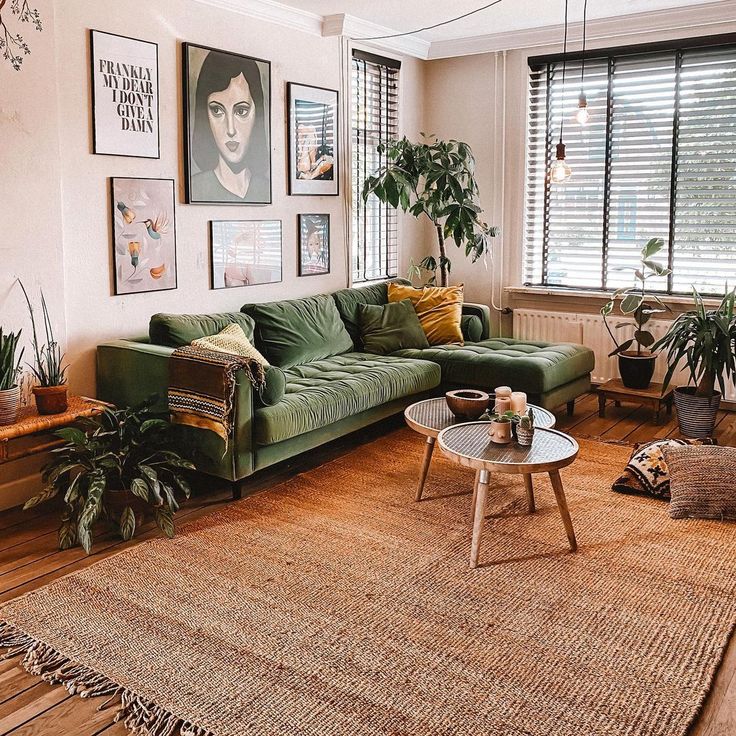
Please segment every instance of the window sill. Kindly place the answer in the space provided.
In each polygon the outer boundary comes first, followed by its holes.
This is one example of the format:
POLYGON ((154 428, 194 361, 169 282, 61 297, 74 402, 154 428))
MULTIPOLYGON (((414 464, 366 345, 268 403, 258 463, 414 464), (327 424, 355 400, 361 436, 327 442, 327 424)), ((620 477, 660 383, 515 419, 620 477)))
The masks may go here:
MULTIPOLYGON (((563 300, 579 301, 583 300, 596 300, 607 301, 611 296, 612 292, 589 290, 533 286, 520 286, 518 287, 505 287, 504 292, 512 296, 531 298, 538 297, 546 297, 563 300)), ((668 305, 680 307, 679 311, 683 311, 681 307, 688 307, 693 305, 693 297, 684 295, 659 295, 663 302, 668 305)), ((703 299, 707 307, 717 307, 721 300, 717 297, 707 297, 703 299)))

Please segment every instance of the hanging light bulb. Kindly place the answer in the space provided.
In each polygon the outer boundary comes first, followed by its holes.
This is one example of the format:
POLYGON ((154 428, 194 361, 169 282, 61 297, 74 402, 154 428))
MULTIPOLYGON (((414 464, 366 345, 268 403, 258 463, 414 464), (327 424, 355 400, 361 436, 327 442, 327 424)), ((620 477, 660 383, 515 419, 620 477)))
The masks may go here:
POLYGON ((565 144, 561 142, 557 144, 556 151, 556 159, 551 165, 549 173, 551 183, 555 183, 560 184, 566 182, 572 174, 572 170, 566 162, 565 159, 565 144))
POLYGON ((582 126, 586 125, 589 121, 591 116, 588 107, 587 98, 584 89, 585 59, 586 43, 587 9, 587 0, 584 3, 583 22, 582 51, 581 64, 581 89, 579 97, 578 106, 575 116, 576 121, 582 126))
POLYGON ((563 139, 565 92, 566 61, 567 49, 568 19, 568 12, 569 0, 565 0, 564 36, 562 70, 562 102, 563 110, 561 114, 560 127, 560 136, 559 141, 556 147, 556 157, 550 166, 548 174, 550 183, 555 184, 561 184, 567 181, 572 175, 572 171, 565 159, 566 155, 565 145, 563 139))
POLYGON ((590 119, 590 112, 589 114, 587 99, 585 94, 582 90, 579 97, 578 108, 575 115, 576 121, 581 125, 586 125, 590 119))

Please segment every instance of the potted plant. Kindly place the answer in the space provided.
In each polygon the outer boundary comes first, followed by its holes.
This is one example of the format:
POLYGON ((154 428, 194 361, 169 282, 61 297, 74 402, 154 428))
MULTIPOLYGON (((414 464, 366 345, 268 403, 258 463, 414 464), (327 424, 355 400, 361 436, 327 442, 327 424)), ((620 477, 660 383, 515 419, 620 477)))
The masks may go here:
POLYGON ((668 368, 664 381, 664 388, 668 387, 676 369, 683 361, 690 376, 691 385, 675 388, 674 397, 680 431, 685 437, 698 438, 708 437, 712 435, 719 406, 726 379, 732 378, 736 371, 736 359, 734 355, 736 340, 736 320, 734 314, 736 289, 729 291, 722 299, 717 309, 708 311, 700 294, 693 288, 695 308, 678 316, 665 335, 652 348, 666 350, 668 368), (714 389, 717 381, 720 391, 714 389))
POLYGON ((520 446, 529 446, 533 443, 534 429, 534 419, 533 410, 529 407, 527 414, 520 416, 517 428, 517 440, 520 446))
POLYGON ((654 237, 641 249, 639 266, 633 267, 635 280, 634 285, 616 290, 609 301, 601 309, 605 326, 616 347, 608 356, 618 355, 619 372, 624 386, 634 389, 644 389, 649 386, 655 369, 656 355, 651 349, 655 342, 653 334, 646 329, 646 325, 654 314, 666 312, 670 309, 655 295, 647 295, 647 282, 652 278, 667 276, 672 272, 652 258, 664 245, 664 240, 654 237), (622 322, 615 325, 612 331, 608 319, 613 312, 617 302, 620 312, 625 316, 631 315, 634 321, 632 337, 620 343, 614 331, 632 327, 631 322, 622 322))
POLYGON ((487 251, 491 238, 499 234, 498 228, 487 225, 481 218, 482 211, 478 204, 478 188, 475 177, 475 161, 470 146, 463 142, 452 140, 445 141, 421 135, 430 142, 413 143, 405 137, 377 145, 377 150, 386 162, 376 174, 367 178, 363 186, 362 197, 365 202, 372 193, 381 201, 411 214, 416 218, 425 216, 431 221, 436 233, 439 259, 428 255, 412 270, 419 273, 423 269, 432 273, 429 283, 434 283, 436 270, 440 269, 440 286, 446 286, 451 265, 446 248, 446 239, 451 238, 474 262, 487 251))
POLYGON ((14 424, 17 420, 20 403, 20 387, 17 381, 21 371, 21 361, 23 353, 23 348, 18 354, 18 345, 21 333, 5 333, 0 327, 0 426, 14 424))
POLYGON ((25 297, 31 319, 32 329, 32 345, 34 356, 34 364, 30 367, 38 383, 32 390, 35 397, 38 412, 45 415, 62 413, 68 409, 68 392, 66 384, 66 366, 63 365, 64 355, 55 337, 43 291, 41 291, 41 302, 45 342, 41 344, 39 340, 33 307, 23 283, 19 281, 25 297))
POLYGON ((100 415, 82 422, 82 428, 66 428, 56 432, 66 443, 55 451, 55 458, 46 465, 42 477, 46 487, 24 505, 27 509, 61 495, 65 504, 59 531, 59 547, 64 550, 79 543, 89 554, 93 541, 93 527, 98 520, 107 520, 125 541, 131 539, 145 514, 151 512, 159 528, 169 537, 174 536, 174 515, 179 507, 176 496, 178 490, 189 498, 190 488, 183 471, 193 470, 195 466, 176 451, 170 422, 152 413, 153 399, 138 407, 118 410, 107 409, 100 415))

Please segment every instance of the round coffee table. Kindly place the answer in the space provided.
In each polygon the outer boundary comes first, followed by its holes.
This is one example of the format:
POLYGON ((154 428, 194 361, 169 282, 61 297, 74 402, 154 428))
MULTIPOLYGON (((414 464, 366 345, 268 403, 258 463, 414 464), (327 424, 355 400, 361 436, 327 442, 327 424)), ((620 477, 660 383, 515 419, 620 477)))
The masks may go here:
MULTIPOLYGON (((438 397, 424 400, 413 404, 406 408, 404 414, 407 425, 416 432, 426 436, 426 443, 420 478, 415 497, 416 502, 421 500, 437 437, 442 430, 452 426, 458 426, 466 422, 457 419, 448 408, 447 403, 444 397, 438 397)), ((556 421, 556 416, 544 408, 529 404, 534 412, 535 427, 554 428, 556 421)))
POLYGON ((571 550, 576 552, 577 544, 559 470, 573 463, 579 452, 578 443, 571 437, 557 430, 536 428, 531 446, 523 447, 515 443, 504 445, 496 444, 490 441, 487 422, 473 422, 450 427, 440 432, 438 442, 443 453, 453 461, 476 470, 476 479, 473 495, 473 530, 470 559, 471 568, 477 567, 485 509, 485 505, 491 472, 523 475, 530 514, 534 512, 534 502, 532 474, 548 472, 571 550))

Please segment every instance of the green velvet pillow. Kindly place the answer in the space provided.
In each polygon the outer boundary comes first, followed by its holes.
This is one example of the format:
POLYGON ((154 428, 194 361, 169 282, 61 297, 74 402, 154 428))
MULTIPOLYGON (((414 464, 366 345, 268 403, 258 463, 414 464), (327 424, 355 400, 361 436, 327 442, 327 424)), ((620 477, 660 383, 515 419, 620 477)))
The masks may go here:
POLYGON ((380 305, 359 304, 358 309, 361 331, 361 337, 365 352, 382 355, 389 354, 402 349, 423 349, 429 347, 429 343, 410 299, 406 299, 401 301, 380 305))
POLYGON ((171 314, 159 313, 152 316, 149 325, 149 335, 151 343, 176 348, 191 344, 194 340, 217 334, 230 324, 239 324, 248 339, 252 341, 254 334, 254 324, 252 319, 241 312, 192 315, 188 314, 171 314))
POLYGON ((268 365, 265 369, 265 384, 260 394, 255 390, 256 404, 264 406, 272 406, 280 402, 285 393, 285 389, 286 381, 284 373, 280 368, 268 365))
POLYGON ((481 319, 476 315, 463 314, 461 318, 461 328, 465 342, 478 342, 482 340, 483 326, 481 319))
POLYGON ((286 368, 333 356, 353 350, 353 343, 341 319, 332 297, 328 295, 319 295, 313 297, 259 304, 243 305, 242 310, 256 321, 255 333, 256 345, 272 365, 286 368))

